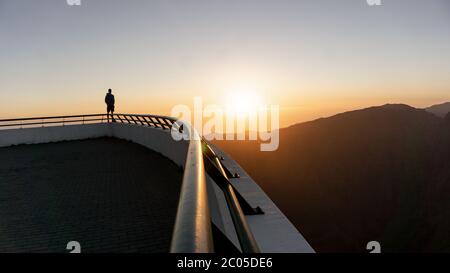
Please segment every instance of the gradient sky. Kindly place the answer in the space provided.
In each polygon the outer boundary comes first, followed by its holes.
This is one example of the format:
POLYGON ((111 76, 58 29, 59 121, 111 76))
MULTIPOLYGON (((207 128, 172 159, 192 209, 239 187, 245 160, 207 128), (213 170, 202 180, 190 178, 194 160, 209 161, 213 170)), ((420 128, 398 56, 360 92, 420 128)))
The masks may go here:
POLYGON ((266 104, 281 104, 281 126, 361 107, 399 102, 421 107, 450 100, 450 0, 383 0, 383 6, 369 6, 365 0, 293 1, 277 0, 145 0, 82 0, 81 7, 68 6, 65 0, 0 0, 0 118, 11 117, 92 113, 104 112, 103 98, 107 88, 114 88, 118 112, 168 114, 173 106, 180 103, 191 104, 194 96, 202 96, 206 103, 222 103, 227 90, 238 88, 255 90, 266 104))

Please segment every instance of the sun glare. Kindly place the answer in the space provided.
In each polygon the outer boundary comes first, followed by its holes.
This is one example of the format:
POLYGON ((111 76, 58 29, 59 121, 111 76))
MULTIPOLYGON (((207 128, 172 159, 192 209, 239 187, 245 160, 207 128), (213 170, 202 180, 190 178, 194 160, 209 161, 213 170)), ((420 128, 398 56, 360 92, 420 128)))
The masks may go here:
POLYGON ((225 105, 228 113, 237 114, 241 115, 244 114, 249 114, 253 113, 257 111, 259 106, 261 106, 261 99, 257 92, 251 89, 245 88, 237 88, 239 89, 234 89, 227 92, 226 103, 225 105))

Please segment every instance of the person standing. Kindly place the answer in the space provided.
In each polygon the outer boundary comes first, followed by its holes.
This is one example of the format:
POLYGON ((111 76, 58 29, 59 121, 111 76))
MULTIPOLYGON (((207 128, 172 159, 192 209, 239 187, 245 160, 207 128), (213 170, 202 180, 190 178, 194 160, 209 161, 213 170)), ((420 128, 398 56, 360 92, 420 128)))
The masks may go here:
POLYGON ((105 97, 105 102, 107 105, 107 119, 109 123, 109 115, 111 112, 111 118, 112 122, 115 122, 114 115, 113 117, 115 105, 115 99, 111 89, 108 89, 108 92, 105 97))

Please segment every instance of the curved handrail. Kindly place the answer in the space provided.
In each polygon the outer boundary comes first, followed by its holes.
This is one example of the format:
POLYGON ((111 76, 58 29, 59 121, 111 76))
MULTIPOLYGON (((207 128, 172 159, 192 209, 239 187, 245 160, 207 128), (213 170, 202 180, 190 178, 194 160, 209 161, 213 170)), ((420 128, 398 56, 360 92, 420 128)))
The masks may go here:
POLYGON ((213 246, 211 226, 210 215, 207 194, 206 184, 203 161, 201 142, 197 139, 190 140, 186 161, 182 186, 175 224, 170 251, 173 253, 204 253, 213 252, 213 246))

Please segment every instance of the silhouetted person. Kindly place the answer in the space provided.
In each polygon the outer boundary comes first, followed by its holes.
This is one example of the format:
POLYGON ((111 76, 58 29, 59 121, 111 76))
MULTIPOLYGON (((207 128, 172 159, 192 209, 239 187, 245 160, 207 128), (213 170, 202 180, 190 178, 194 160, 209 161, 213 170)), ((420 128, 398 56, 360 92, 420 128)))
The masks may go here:
POLYGON ((107 105, 107 119, 109 123, 109 115, 111 112, 111 116, 112 122, 115 122, 115 120, 113 116, 114 112, 115 104, 115 99, 111 89, 108 89, 108 92, 105 97, 105 102, 107 105))

